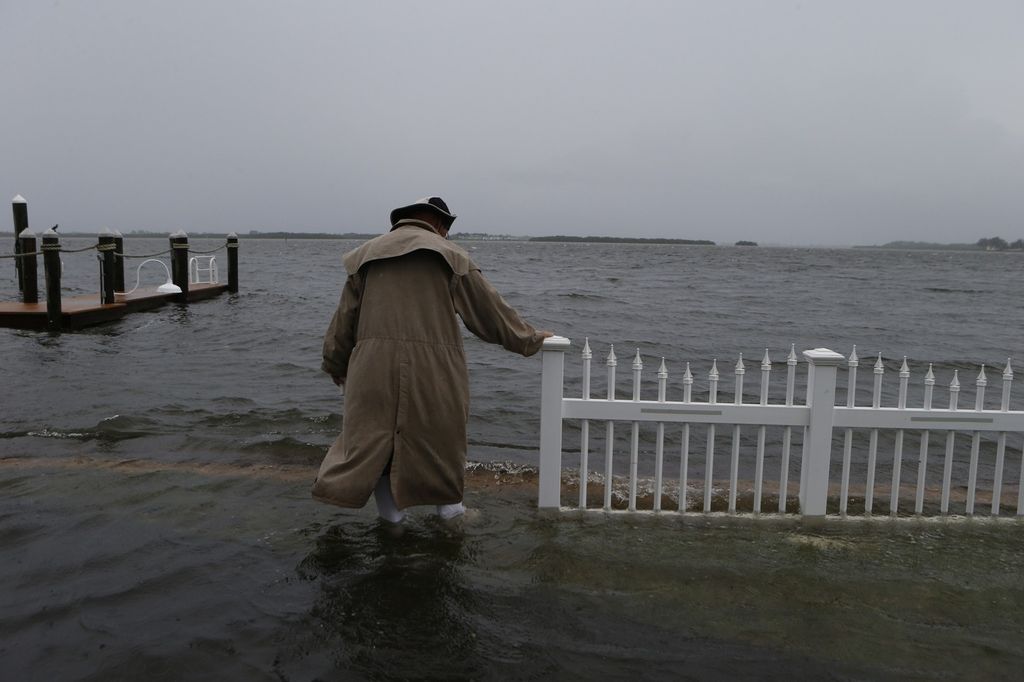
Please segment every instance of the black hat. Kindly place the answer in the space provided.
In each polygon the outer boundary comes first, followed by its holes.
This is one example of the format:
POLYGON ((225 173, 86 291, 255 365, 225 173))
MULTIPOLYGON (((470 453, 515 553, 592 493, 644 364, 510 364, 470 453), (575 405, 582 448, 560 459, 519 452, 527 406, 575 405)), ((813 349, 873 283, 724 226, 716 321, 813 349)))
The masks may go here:
POLYGON ((451 213, 446 203, 439 197, 424 197, 408 205, 394 209, 390 214, 390 220, 392 228, 400 220, 406 217, 412 212, 426 207, 431 209, 448 220, 448 228, 453 223, 457 216, 451 213))

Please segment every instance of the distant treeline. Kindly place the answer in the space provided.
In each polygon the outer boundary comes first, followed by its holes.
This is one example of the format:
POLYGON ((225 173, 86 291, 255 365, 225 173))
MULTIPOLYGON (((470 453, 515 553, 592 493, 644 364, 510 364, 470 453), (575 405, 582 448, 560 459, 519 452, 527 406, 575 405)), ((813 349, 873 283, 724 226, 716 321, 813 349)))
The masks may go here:
POLYGON ((878 246, 857 246, 853 248, 872 248, 918 250, 982 250, 991 251, 1024 250, 1024 239, 1018 239, 1013 242, 1008 242, 1000 237, 982 238, 974 243, 937 243, 917 241, 894 241, 878 246))
POLYGON ((715 242, 708 240, 662 238, 605 237, 593 236, 581 237, 575 236, 553 235, 554 236, 531 237, 528 241, 539 242, 565 242, 576 243, 580 242, 597 243, 655 244, 715 245, 715 242))
POLYGON ((1005 240, 1000 237, 980 238, 976 243, 978 247, 988 250, 1002 251, 1003 250, 1024 250, 1024 239, 1018 239, 1012 243, 1005 240))

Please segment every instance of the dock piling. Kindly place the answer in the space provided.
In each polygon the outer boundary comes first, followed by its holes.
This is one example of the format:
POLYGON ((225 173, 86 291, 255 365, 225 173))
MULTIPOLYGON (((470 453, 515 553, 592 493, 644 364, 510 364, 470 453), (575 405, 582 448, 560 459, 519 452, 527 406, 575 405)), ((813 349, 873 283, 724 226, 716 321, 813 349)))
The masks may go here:
POLYGON ((101 264, 100 275, 100 293, 101 303, 106 305, 115 303, 114 293, 115 289, 115 271, 114 253, 116 248, 114 234, 107 228, 103 228, 98 237, 97 252, 101 264))
POLYGON ((228 277, 228 289, 229 293, 238 293, 238 254, 239 242, 237 234, 233 232, 227 235, 228 277))
POLYGON ((187 234, 182 230, 172 233, 169 237, 171 252, 171 264, 172 282, 181 288, 181 293, 177 301, 188 304, 189 282, 189 247, 187 234))
POLYGON ((124 242, 123 235, 117 230, 113 231, 115 249, 114 252, 114 291, 123 293, 125 291, 124 272, 124 242))
POLYGON ((60 240, 56 233, 51 228, 42 234, 42 244, 41 249, 43 253, 47 303, 47 328, 52 333, 60 333, 62 326, 61 291, 61 275, 60 240))
MULTIPOLYGON (((23 303, 30 304, 38 303, 37 259, 35 255, 23 255, 15 260, 21 261, 22 293, 23 303)), ((21 254, 35 254, 37 241, 34 233, 25 228, 20 234, 18 240, 21 254)))
MULTIPOLYGON (((27 201, 20 195, 16 195, 12 201, 12 207, 15 241, 14 247, 16 255, 21 253, 19 235, 28 228, 27 201)), ((22 258, 14 258, 17 274, 19 291, 23 291, 24 284, 22 258)))

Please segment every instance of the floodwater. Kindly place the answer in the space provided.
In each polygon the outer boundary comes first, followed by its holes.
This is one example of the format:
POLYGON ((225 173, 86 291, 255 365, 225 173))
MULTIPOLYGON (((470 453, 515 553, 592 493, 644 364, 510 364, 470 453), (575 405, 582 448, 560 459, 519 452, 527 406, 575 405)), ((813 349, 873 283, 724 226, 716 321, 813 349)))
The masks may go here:
MULTIPOLYGON (((470 426, 469 517, 452 527, 416 510, 401 534, 377 523, 372 508, 348 512, 315 503, 307 495, 317 464, 339 428, 340 396, 318 367, 321 338, 341 287, 339 257, 351 242, 242 240, 242 293, 186 307, 171 306, 63 337, 1 329, 2 383, 0 430, 0 672, 4 679, 522 679, 645 678, 997 679, 1015 676, 1024 662, 1024 527, 1016 518, 827 520, 668 513, 538 512, 535 508, 539 364, 467 338, 473 396, 470 426)), ((788 350, 826 346, 846 354, 855 342, 863 359, 857 402, 870 399, 870 364, 881 351, 887 372, 883 403, 895 402, 895 373, 905 354, 912 368, 912 405, 928 362, 935 365, 937 405, 954 369, 961 371, 962 405, 974 406, 974 378, 982 362, 990 366, 989 408, 997 406, 1000 373, 1008 356, 1024 357, 1019 289, 1020 254, 496 243, 467 243, 488 277, 529 320, 579 342, 587 335, 595 352, 593 394, 604 395, 604 357, 613 342, 620 359, 619 395, 629 394, 630 357, 638 346, 645 363, 644 396, 655 392, 654 372, 663 355, 670 370, 669 399, 680 398, 682 363, 692 363, 696 399, 704 399, 711 359, 719 360, 722 399, 731 399, 732 367, 741 351, 748 364, 746 391, 756 395, 761 355, 771 349, 773 400, 780 399, 788 350)), ((64 255, 69 294, 95 288, 96 260, 91 253, 64 255)), ((1010 443, 1005 481, 1019 480, 1020 441, 1010 443)), ((778 433, 770 436, 766 478, 778 474, 778 433)), ((580 390, 580 360, 567 361, 567 392, 580 390)), ((159 251, 160 240, 128 240, 127 253, 159 251)), ((652 471, 652 434, 644 433, 640 471, 652 471)), ((13 298, 13 268, 0 279, 0 297, 13 298)), ((981 479, 992 478, 990 448, 983 450, 981 479)), ((624 473, 629 449, 617 447, 616 473, 624 473)), ((702 463, 695 457, 689 473, 699 492, 702 463)), ((163 269, 143 272, 143 283, 160 284, 163 269)), ((566 448, 578 448, 578 429, 568 424, 566 448)), ((863 467, 864 447, 858 439, 854 473, 863 467)), ((576 460, 566 452, 567 486, 576 460)))

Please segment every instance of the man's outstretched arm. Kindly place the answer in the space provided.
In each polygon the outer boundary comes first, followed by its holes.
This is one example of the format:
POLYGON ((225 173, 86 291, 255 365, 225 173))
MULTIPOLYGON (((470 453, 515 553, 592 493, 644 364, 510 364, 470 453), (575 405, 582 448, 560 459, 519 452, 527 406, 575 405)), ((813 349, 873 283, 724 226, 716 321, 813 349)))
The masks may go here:
POLYGON ((457 278, 452 291, 455 309, 470 332, 487 342, 499 344, 507 350, 527 356, 534 355, 541 347, 544 339, 553 335, 548 331, 539 331, 523 320, 514 308, 507 303, 479 270, 471 269, 466 276, 457 278))

